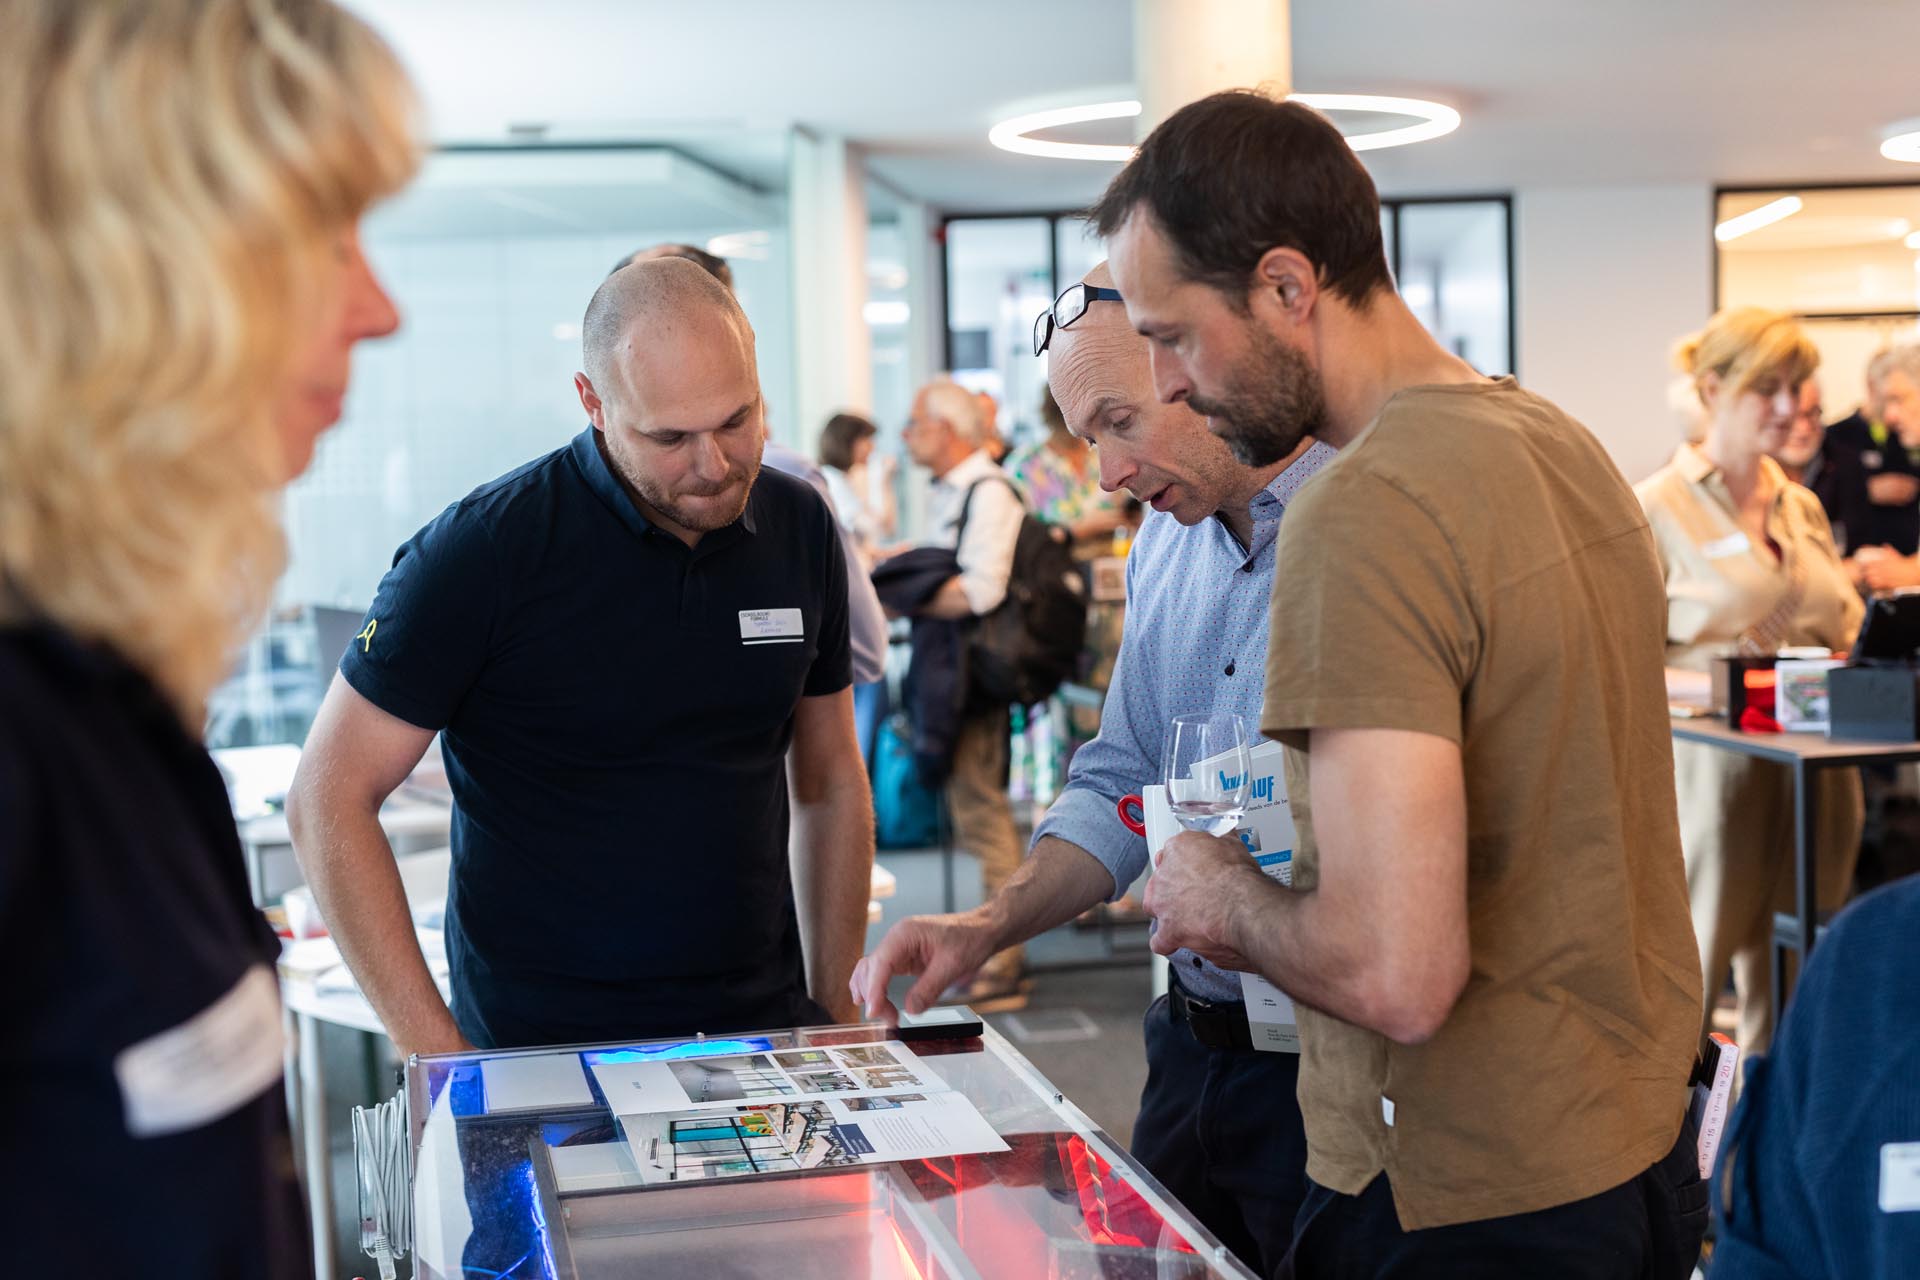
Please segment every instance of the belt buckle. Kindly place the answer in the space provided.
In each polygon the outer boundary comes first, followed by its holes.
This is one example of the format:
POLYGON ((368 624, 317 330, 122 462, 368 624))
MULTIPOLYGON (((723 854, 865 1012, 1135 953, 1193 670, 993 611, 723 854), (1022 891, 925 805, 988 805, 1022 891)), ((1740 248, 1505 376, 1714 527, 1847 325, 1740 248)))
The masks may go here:
POLYGON ((1226 1047, 1219 1033, 1216 1020, 1220 1008, 1216 1003, 1183 991, 1184 1017, 1191 1035, 1204 1046, 1213 1049, 1226 1047))
POLYGON ((1238 1033, 1244 1025, 1244 1006, 1237 1002, 1227 1005, 1195 995, 1176 985, 1175 989, 1180 999, 1182 1018, 1195 1040, 1210 1050, 1228 1050, 1252 1047, 1250 1038, 1244 1041, 1238 1033))

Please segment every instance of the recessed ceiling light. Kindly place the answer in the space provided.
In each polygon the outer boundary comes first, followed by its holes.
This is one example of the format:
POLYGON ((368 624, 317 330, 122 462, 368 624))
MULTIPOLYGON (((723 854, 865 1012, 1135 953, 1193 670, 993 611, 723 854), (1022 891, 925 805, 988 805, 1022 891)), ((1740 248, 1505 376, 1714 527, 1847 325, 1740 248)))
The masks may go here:
POLYGON ((1717 242, 1725 243, 1764 227, 1778 222, 1799 212, 1803 206, 1803 200, 1795 194, 1776 199, 1747 212, 1717 223, 1714 233, 1717 242))
POLYGON ((714 235, 706 243, 705 248, 707 252, 723 258, 738 258, 750 260, 767 260, 771 234, 763 229, 714 235))
POLYGON ((1905 237, 1904 243, 1907 248, 1912 249, 1920 250, 1920 232, 1913 232, 1905 237))
MULTIPOLYGON (((1004 150, 1043 157, 1119 162, 1129 160, 1136 149, 1132 145, 1058 142, 1030 137, 1034 132, 1088 122, 1137 116, 1142 109, 1140 102, 1128 100, 1084 105, 1020 115, 996 124, 989 132, 989 142, 1004 150)), ((1396 115, 1414 118, 1415 123, 1383 130, 1345 135, 1351 149, 1361 151, 1405 145, 1442 136, 1458 128, 1462 118, 1455 108, 1427 100, 1376 95, 1293 93, 1289 99, 1323 112, 1348 111, 1396 115)))

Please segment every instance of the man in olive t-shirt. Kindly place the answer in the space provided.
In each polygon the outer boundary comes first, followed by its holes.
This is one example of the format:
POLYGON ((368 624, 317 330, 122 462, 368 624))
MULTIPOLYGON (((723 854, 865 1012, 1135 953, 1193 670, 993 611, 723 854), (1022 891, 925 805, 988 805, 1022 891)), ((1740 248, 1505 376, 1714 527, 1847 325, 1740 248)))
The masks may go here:
POLYGON ((1258 972, 1296 999, 1303 1051, 1299 1085, 1312 1183, 1282 1275, 1686 1277, 1697 1259, 1706 1199, 1685 1114, 1701 996, 1678 837, 1663 676, 1664 592, 1647 524, 1630 490, 1587 430, 1510 379, 1488 380, 1434 342, 1391 287, 1371 181, 1334 128, 1305 107, 1230 92, 1184 107, 1155 131, 1093 212, 1132 321, 1151 340, 1157 394, 1202 411, 1243 461, 1257 466, 1311 432, 1343 450, 1297 497, 1282 530, 1262 732, 1284 743, 1298 837, 1291 891, 1264 877, 1237 841, 1186 833, 1168 845, 1149 889, 1157 952, 1186 946, 1225 967, 1258 972))

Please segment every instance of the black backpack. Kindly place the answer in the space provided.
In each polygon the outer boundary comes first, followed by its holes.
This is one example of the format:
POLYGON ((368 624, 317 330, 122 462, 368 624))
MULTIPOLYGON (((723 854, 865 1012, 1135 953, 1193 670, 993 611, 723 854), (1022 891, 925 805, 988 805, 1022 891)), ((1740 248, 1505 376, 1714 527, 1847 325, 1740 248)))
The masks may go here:
POLYGON ((1086 635, 1088 598, 1085 574, 1072 555, 1072 539, 1068 529, 1042 521, 1029 511, 1018 487, 1005 476, 976 481, 966 492, 956 533, 956 551, 963 538, 974 491, 988 483, 1006 483, 1024 510, 1004 600, 994 611, 975 620, 968 647, 968 682, 971 699, 989 705, 1029 705, 1047 700, 1076 670, 1086 635))

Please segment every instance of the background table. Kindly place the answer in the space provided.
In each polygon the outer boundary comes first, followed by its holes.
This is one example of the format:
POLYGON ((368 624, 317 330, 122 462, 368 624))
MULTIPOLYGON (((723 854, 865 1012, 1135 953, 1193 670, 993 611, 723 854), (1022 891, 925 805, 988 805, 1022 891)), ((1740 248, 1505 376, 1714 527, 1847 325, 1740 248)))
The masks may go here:
MULTIPOLYGON (((293 853, 291 835, 283 807, 301 756, 300 747, 283 744, 257 747, 223 748, 211 753, 226 779, 243 850, 250 890, 256 906, 265 907, 305 881, 293 853)), ((444 772, 436 749, 424 756, 414 775, 389 797, 380 810, 380 823, 397 853, 406 854, 443 848, 450 838, 451 797, 444 787, 444 772)))
POLYGON ((1920 760, 1920 743, 1835 739, 1816 733, 1746 733, 1730 727, 1722 718, 1674 719, 1671 732, 1676 740, 1692 742, 1785 765, 1792 772, 1795 820, 1795 910, 1791 918, 1776 918, 1775 941, 1776 970, 1772 996, 1775 1027, 1786 1004, 1787 974, 1778 954, 1782 948, 1794 951, 1803 961, 1816 942, 1818 904, 1816 900, 1817 794, 1811 783, 1813 774, 1819 770, 1879 763, 1890 764, 1920 760))

